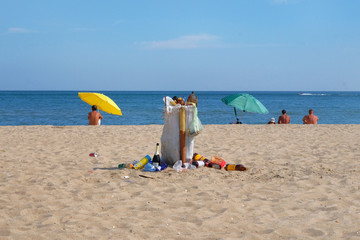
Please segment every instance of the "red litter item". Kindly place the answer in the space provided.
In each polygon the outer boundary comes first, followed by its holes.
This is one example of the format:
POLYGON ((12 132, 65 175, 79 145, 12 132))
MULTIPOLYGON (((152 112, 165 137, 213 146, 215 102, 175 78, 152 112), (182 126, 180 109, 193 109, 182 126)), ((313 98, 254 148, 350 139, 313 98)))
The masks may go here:
POLYGON ((211 160, 211 162, 213 166, 213 168, 216 167, 214 168, 218 168, 213 165, 218 165, 221 170, 226 164, 225 160, 219 157, 215 156, 213 156, 211 160))
POLYGON ((95 153, 90 153, 89 156, 92 157, 98 157, 98 155, 95 151, 95 153))

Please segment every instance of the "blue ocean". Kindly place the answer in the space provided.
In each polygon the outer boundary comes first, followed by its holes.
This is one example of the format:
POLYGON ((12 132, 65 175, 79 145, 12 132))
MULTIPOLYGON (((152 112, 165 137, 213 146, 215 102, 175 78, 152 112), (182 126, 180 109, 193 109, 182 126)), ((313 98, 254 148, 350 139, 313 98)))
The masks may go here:
MULTIPOLYGON (((277 119, 283 109, 286 109, 287 113, 291 118, 291 124, 302 124, 302 117, 308 113, 309 108, 314 109, 314 114, 319 117, 319 124, 360 124, 360 92, 301 92, 270 92, 246 91, 263 103, 269 111, 269 114, 239 113, 240 120, 245 124, 266 124, 273 117, 277 119)), ((81 100, 78 96, 78 91, 0 91, 0 125, 4 126, 33 125, 52 125, 56 126, 75 125, 88 125, 87 113, 91 111, 91 106, 81 100)), ((163 124, 164 120, 162 114, 164 107, 163 96, 176 96, 186 98, 191 92, 173 91, 101 91, 108 96, 121 108, 122 116, 108 114, 101 111, 103 118, 102 125, 134 125, 163 124)), ((224 104, 221 100, 224 96, 241 92, 198 91, 194 93, 198 96, 198 114, 202 124, 227 124, 236 120, 233 108, 224 104)))

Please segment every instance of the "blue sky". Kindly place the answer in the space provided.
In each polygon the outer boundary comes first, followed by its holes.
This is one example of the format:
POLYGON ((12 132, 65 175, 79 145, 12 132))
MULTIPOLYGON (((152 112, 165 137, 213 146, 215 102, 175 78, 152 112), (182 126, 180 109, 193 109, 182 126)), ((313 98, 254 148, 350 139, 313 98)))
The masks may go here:
POLYGON ((39 0, 0 0, 0 90, 158 90, 173 90, 298 91, 360 91, 360 1, 356 0, 183 0, 112 0, 103 1, 87 0, 63 0, 59 1, 39 0))

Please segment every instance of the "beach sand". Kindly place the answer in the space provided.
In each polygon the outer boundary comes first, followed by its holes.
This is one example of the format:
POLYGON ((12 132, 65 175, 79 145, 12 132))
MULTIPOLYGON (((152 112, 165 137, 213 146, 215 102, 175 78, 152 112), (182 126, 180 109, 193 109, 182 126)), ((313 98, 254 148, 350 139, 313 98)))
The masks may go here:
POLYGON ((170 168, 162 172, 151 173, 127 169, 117 169, 117 164, 141 158, 147 154, 153 156, 156 143, 161 141, 162 125, 141 126, 0 126, 0 239, 360 239, 360 125, 205 125, 202 133, 196 137, 194 151, 209 158, 215 155, 225 159, 228 163, 243 164, 250 169, 245 172, 227 172, 223 170, 204 168, 178 173, 170 168), (88 157, 91 152, 99 152, 98 158, 88 157), (139 175, 151 176, 145 179, 139 175))

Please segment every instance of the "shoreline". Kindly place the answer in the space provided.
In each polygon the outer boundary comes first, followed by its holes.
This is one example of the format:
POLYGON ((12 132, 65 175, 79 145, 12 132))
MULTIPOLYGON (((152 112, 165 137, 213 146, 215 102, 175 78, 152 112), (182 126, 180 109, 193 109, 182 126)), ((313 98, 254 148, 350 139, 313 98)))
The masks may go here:
POLYGON ((250 169, 244 172, 231 172, 207 168, 197 169, 178 173, 169 168, 162 172, 152 173, 129 169, 117 169, 117 165, 154 154, 156 142, 160 142, 163 125, 121 125, 90 127, 86 125, 70 126, 37 125, 27 126, 0 126, 0 194, 0 238, 21 239, 25 238, 52 239, 86 238, 90 239, 117 238, 128 239, 151 238, 192 239, 227 239, 231 238, 258 239, 269 239, 290 238, 294 239, 315 238, 325 239, 358 238, 360 217, 360 184, 360 124, 320 124, 301 127, 297 124, 290 124, 285 127, 277 127, 266 125, 228 125, 204 125, 204 129, 195 139, 194 151, 208 158, 219 156, 228 163, 243 164, 250 169), (90 152, 99 152, 99 158, 89 157, 90 152), (153 177, 148 179, 139 175, 153 177))
MULTIPOLYGON (((286 126, 286 125, 290 126, 294 125, 295 126, 307 125, 318 126, 323 126, 323 125, 327 126, 331 125, 338 126, 338 125, 351 126, 353 125, 356 126, 360 125, 360 124, 349 124, 345 123, 335 124, 320 123, 316 124, 298 124, 294 123, 288 124, 266 124, 268 123, 260 124, 248 124, 244 123, 246 124, 201 124, 204 126, 264 126, 268 125, 275 126, 279 125, 286 126)), ((0 125, 0 127, 40 127, 44 126, 57 127, 87 127, 85 126, 92 127, 111 127, 130 126, 163 126, 163 124, 153 124, 125 125, 102 125, 98 126, 82 125, 52 125, 48 124, 50 125, 0 125)))

